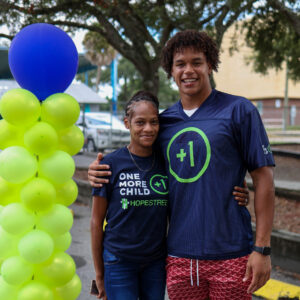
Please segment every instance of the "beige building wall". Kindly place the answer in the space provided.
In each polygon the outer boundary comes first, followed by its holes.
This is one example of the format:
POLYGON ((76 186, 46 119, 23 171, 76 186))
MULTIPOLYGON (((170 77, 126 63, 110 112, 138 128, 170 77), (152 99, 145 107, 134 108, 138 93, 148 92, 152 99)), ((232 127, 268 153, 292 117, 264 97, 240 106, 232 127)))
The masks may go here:
MULTIPOLYGON (((284 98, 285 86, 285 67, 280 71, 276 72, 272 69, 270 69, 268 75, 262 75, 254 72, 251 64, 249 65, 246 64, 245 58, 250 55, 252 50, 246 46, 243 38, 241 37, 237 42, 237 44, 239 51, 235 51, 231 57, 229 53, 231 37, 234 35, 234 25, 225 33, 223 40, 220 58, 221 62, 219 66, 219 71, 214 74, 217 89, 224 92, 243 96, 249 99, 256 99, 258 100, 266 98, 284 98)), ((289 79, 289 98, 295 98, 300 100, 300 81, 295 83, 289 79)))

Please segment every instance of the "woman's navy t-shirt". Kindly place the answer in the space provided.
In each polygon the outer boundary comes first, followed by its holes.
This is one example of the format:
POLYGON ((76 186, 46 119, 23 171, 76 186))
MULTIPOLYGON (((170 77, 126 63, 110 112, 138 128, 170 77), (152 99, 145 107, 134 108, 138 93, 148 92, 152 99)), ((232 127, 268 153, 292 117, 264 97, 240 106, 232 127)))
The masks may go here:
POLYGON ((108 178, 110 182, 101 188, 93 189, 93 195, 106 198, 108 202, 108 206, 106 218, 107 222, 104 234, 103 246, 115 255, 122 258, 132 261, 136 261, 149 262, 166 256, 166 246, 165 244, 166 236, 168 201, 168 180, 163 165, 158 155, 153 154, 151 157, 140 157, 132 154, 133 160, 131 157, 128 149, 124 147, 105 156, 101 163, 110 165, 112 175, 108 178))

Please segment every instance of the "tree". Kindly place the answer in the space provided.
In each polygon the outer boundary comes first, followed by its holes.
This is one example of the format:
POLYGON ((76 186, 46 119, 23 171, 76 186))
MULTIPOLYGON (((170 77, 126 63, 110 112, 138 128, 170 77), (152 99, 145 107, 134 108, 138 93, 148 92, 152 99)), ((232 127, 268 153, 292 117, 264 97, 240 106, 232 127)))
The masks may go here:
POLYGON ((268 0, 266 5, 257 8, 256 13, 250 20, 244 23, 244 27, 246 28, 246 40, 249 46, 254 50, 253 54, 250 58, 253 63, 255 71, 266 74, 269 68, 281 69, 286 63, 288 70, 288 77, 295 81, 300 79, 300 17, 299 13, 300 7, 296 1, 288 1, 282 2, 275 0, 268 0))
POLYGON ((286 6, 286 2, 282 2, 278 0, 268 0, 268 4, 278 11, 281 14, 283 14, 286 20, 291 26, 298 36, 299 38, 300 36, 300 24, 299 7, 299 3, 297 0, 295 1, 287 1, 287 2, 290 7, 286 6), (297 7, 298 4, 298 9, 297 7))
POLYGON ((84 38, 83 43, 87 51, 86 50, 85 56, 92 64, 97 66, 96 75, 96 80, 95 84, 96 88, 96 92, 98 92, 99 88, 101 72, 101 67, 104 66, 109 65, 116 56, 116 52, 112 46, 110 46, 104 38, 98 34, 94 32, 88 32, 84 38))
POLYGON ((133 64, 141 75, 143 88, 157 93, 159 85, 159 71, 161 50, 168 39, 175 30, 194 29, 200 30, 205 29, 214 37, 219 47, 225 32, 235 21, 251 11, 256 0, 212 0, 208 1, 186 0, 138 0, 134 1, 126 0, 38 0, 31 1, 27 0, 0 0, 1 9, 0 16, 1 24, 8 24, 11 34, 0 34, 0 37, 11 38, 23 26, 36 22, 46 22, 60 26, 64 29, 73 31, 79 28, 88 30, 101 35, 116 50, 133 64))

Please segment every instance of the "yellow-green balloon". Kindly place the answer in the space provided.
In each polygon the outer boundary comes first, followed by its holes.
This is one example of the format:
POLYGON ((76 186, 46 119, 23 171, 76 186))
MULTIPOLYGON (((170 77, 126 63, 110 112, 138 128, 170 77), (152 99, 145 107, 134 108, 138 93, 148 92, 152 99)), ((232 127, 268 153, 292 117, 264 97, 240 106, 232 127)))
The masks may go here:
POLYGON ((37 171, 38 164, 36 159, 28 150, 23 147, 17 146, 13 146, 8 148, 7 148, 0 153, 0 176, 4 178, 7 181, 13 183, 22 183, 34 176, 37 171))
POLYGON ((2 261, 7 258, 9 257, 17 254, 17 249, 18 239, 17 237, 10 234, 3 229, 1 225, 0 228, 0 261, 2 261))
POLYGON ((55 188, 48 180, 41 178, 34 178, 25 185, 21 190, 20 194, 21 200, 27 208, 33 211, 44 211, 50 209, 54 202, 56 198, 56 192, 55 188))
POLYGON ((4 280, 9 284, 18 286, 23 284, 27 281, 31 280, 33 273, 34 270, 32 265, 27 262, 19 256, 14 256, 7 259, 2 263, 1 270, 1 274, 4 280))
POLYGON ((37 226, 39 229, 44 230, 50 234, 54 236, 65 234, 67 232, 71 229, 73 222, 73 216, 70 210, 66 207, 62 205, 58 204, 54 204, 52 208, 49 210, 45 212, 38 213, 38 217, 37 226))
POLYGON ((54 243, 50 235, 45 232, 41 230, 35 230, 31 231, 24 236, 20 241, 18 245, 18 249, 21 257, 27 261, 31 263, 37 264, 45 261, 52 255, 54 247, 54 243))
POLYGON ((73 278, 65 285, 60 287, 55 288, 55 291, 62 299, 67 300, 76 300, 79 295, 81 291, 81 281, 78 275, 76 273, 73 278))
POLYGON ((58 251, 66 251, 70 246, 72 241, 72 237, 69 231, 65 233, 57 236, 53 236, 54 245, 54 249, 58 251))
POLYGON ((1 120, 0 121, 0 149, 4 150, 5 148, 16 145, 20 146, 24 146, 23 139, 24 131, 22 128, 14 126, 9 123, 3 119, 1 120))
POLYGON ((5 205, 9 204, 13 202, 19 202, 19 193, 21 185, 13 184, 8 182, 1 177, 0 178, 0 203, 1 205, 5 205))
POLYGON ((23 287, 20 289, 17 300, 54 300, 53 292, 52 291, 46 284, 39 282, 35 281, 31 281, 31 282, 27 284, 23 287))
POLYGON ((19 89, 14 89, 10 90, 3 95, 0 101, 0 112, 4 119, 8 122, 16 126, 20 126, 21 127, 32 124, 37 121, 40 116, 41 110, 41 106, 39 101, 35 95, 28 90, 17 88, 19 89))
POLYGON ((59 149, 68 153, 73 156, 74 155, 78 153, 82 148, 84 144, 84 136, 81 130, 76 125, 72 125, 72 126, 65 129, 59 131, 58 133, 59 139, 59 143, 58 147, 59 149))
POLYGON ((32 229, 35 224, 36 219, 35 214, 26 209, 21 203, 13 203, 9 204, 4 208, 0 217, 0 223, 3 229, 9 233, 15 235, 22 235, 28 231, 32 229))
POLYGON ((71 156, 67 153, 59 150, 48 156, 41 156, 39 163, 39 175, 49 180, 54 183, 58 184, 62 184, 66 182, 71 179, 74 173, 75 169, 75 164, 71 156))
POLYGON ((18 292, 18 288, 9 284, 4 280, 2 276, 0 276, 0 299, 7 300, 16 300, 17 298, 18 292))
POLYGON ((33 153, 38 155, 43 154, 54 151, 56 149, 58 142, 58 138, 56 130, 49 124, 45 122, 38 122, 25 132, 24 137, 24 143, 27 148, 33 153))
POLYGON ((65 284, 70 281, 73 277, 74 276, 76 267, 73 259, 71 256, 64 252, 55 252, 52 256, 50 260, 45 265, 44 264, 40 270, 42 276, 45 281, 51 285, 57 286, 61 286, 65 284))
POLYGON ((78 195, 78 189, 77 185, 73 179, 71 179, 62 185, 56 185, 56 202, 63 205, 68 206, 75 202, 76 199, 78 195))
POLYGON ((49 96, 42 104, 41 113, 41 117, 42 121, 46 122, 59 129, 70 127, 72 125, 76 122, 79 116, 80 112, 80 107, 76 99, 69 95, 64 93, 59 93, 49 96))

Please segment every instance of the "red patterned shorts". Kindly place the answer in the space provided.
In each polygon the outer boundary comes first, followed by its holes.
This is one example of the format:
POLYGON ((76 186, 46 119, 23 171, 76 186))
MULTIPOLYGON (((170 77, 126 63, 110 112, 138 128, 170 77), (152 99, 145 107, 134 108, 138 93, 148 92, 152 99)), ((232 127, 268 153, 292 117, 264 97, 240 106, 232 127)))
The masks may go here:
POLYGON ((167 289, 170 300, 203 300, 207 299, 214 300, 252 300, 252 295, 247 293, 247 289, 251 282, 251 278, 244 283, 242 280, 245 274, 247 262, 249 255, 239 258, 224 260, 201 260, 173 257, 169 256, 167 259, 167 289))

